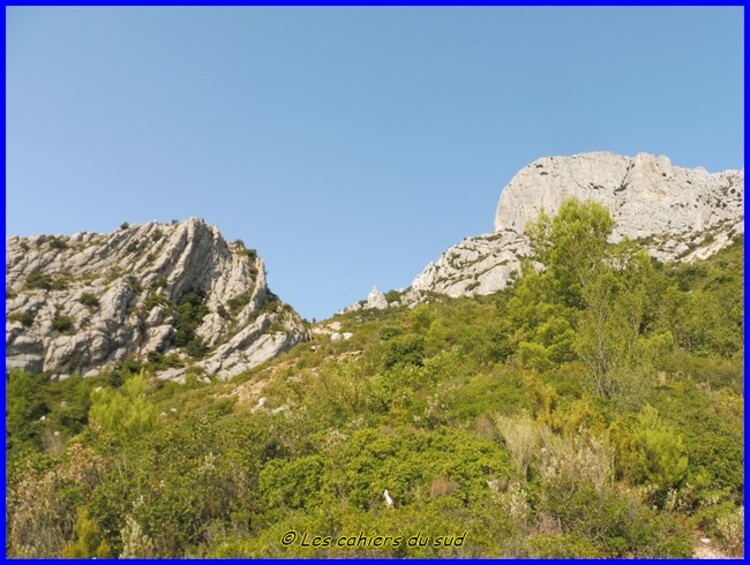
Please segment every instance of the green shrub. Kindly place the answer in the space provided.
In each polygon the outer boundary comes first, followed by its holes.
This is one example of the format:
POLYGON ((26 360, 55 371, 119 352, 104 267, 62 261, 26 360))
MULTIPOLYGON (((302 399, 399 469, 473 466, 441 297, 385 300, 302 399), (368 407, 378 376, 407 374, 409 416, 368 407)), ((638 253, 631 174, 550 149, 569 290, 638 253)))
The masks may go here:
POLYGON ((168 299, 161 294, 153 290, 150 290, 147 295, 143 307, 146 312, 150 312, 154 308, 161 305, 165 305, 169 304, 168 299))
POLYGON ((281 305, 281 303, 277 295, 276 295, 269 291, 267 300, 262 306, 260 311, 264 313, 270 313, 278 311, 278 310, 281 305))
POLYGON ((40 393, 40 379, 28 372, 18 369, 9 371, 6 383, 6 422, 7 446, 9 450, 31 442, 39 442, 39 428, 34 426, 33 422, 46 414, 48 410, 45 400, 40 393))
POLYGON ((7 320, 13 322, 20 322, 23 326, 28 327, 33 325, 34 320, 34 316, 28 311, 24 312, 16 312, 8 315, 7 320))
POLYGON ((257 260, 257 251, 254 249, 243 249, 241 252, 242 255, 248 258, 253 262, 257 260))
POLYGON ((192 358, 196 359, 200 359, 204 357, 208 349, 201 338, 195 335, 186 345, 185 350, 192 358))
POLYGON ((134 359, 124 359, 126 360, 116 362, 110 372, 106 374, 107 383, 114 388, 118 388, 122 386, 126 380, 140 373, 141 372, 142 366, 140 362, 134 359))
POLYGON ((388 341, 402 334, 403 330, 400 328, 392 326, 386 326, 381 328, 379 332, 380 338, 384 341, 388 341))
POLYGON ((89 419, 97 425, 105 434, 109 434, 122 440, 137 438, 154 429, 158 421, 158 411, 156 407, 147 401, 146 395, 149 384, 148 378, 143 372, 125 381, 121 389, 112 389, 106 388, 95 393, 89 415, 89 419))
POLYGON ((731 433, 726 429, 721 429, 712 422, 703 422, 711 424, 690 442, 689 461, 694 470, 702 469, 712 478, 711 485, 717 491, 722 491, 735 500, 743 500, 744 476, 743 467, 744 453, 741 430, 737 433, 731 433))
POLYGON ((397 290, 391 290, 386 293, 385 292, 385 297, 388 303, 391 303, 399 301, 401 297, 401 293, 397 290))
POLYGON ((48 242, 51 249, 58 250, 63 250, 68 248, 68 244, 63 238, 57 237, 51 237, 48 242))
POLYGON ((235 314, 250 302, 251 297, 250 293, 246 292, 239 295, 235 296, 231 298, 227 301, 227 305, 231 313, 235 314))
POLYGON ((62 333, 67 332, 74 328, 75 319, 71 317, 66 315, 55 315, 52 321, 52 326, 54 330, 62 333))
POLYGON ((162 352, 152 351, 147 354, 147 359, 150 366, 149 368, 156 371, 164 370, 170 368, 180 368, 184 366, 184 364, 176 353, 172 353, 165 355, 162 352))
POLYGON ((99 300, 93 293, 89 292, 83 292, 78 299, 80 303, 86 306, 93 308, 99 308, 100 304, 99 300))
POLYGON ((412 333, 398 336, 388 342, 388 349, 383 364, 384 368, 388 369, 398 365, 415 365, 420 366, 423 364, 424 352, 424 339, 419 335, 412 333))
MULTIPOLYGON (((179 347, 185 347, 196 338, 195 331, 199 326, 206 314, 208 314, 208 308, 205 304, 205 295, 200 291, 191 291, 182 296, 176 303, 169 308, 169 312, 174 318, 174 323, 175 331, 173 343, 179 347)), ((198 346, 194 343, 193 348, 198 346)))
POLYGON ((104 558, 111 557, 111 551, 106 541, 102 539, 101 535, 94 521, 90 519, 88 509, 82 506, 77 513, 77 517, 74 529, 75 541, 69 541, 62 550, 61 556, 65 558, 104 558))
POLYGON ((485 500, 488 493, 487 480, 508 478, 511 466, 507 453, 497 444, 463 431, 445 428, 431 432, 419 432, 401 428, 396 430, 367 429, 355 432, 336 452, 337 472, 334 481, 335 487, 355 506, 366 510, 372 504, 382 505, 383 489, 388 488, 399 507, 403 508, 410 505, 432 500, 431 487, 434 481, 440 477, 456 483, 454 491, 444 497, 467 503, 485 500))
POLYGON ((528 557, 537 558, 569 559, 574 558, 593 558, 600 557, 599 549, 590 541, 574 534, 540 534, 531 538, 528 543, 528 557))
POLYGON ((535 369, 539 371, 544 371, 553 367, 552 357, 551 354, 545 346, 541 344, 532 342, 520 342, 518 349, 518 353, 519 359, 524 367, 535 369))
POLYGON ((721 540, 721 544, 732 556, 739 557, 743 556, 744 552, 744 507, 741 506, 725 513, 718 518, 716 526, 716 530, 721 540))
POLYGON ((318 455, 287 460, 273 460, 266 464, 263 470, 260 474, 259 481, 261 495, 269 508, 275 508, 284 507, 293 509, 310 507, 321 503, 321 491, 325 465, 318 455))
POLYGON ((619 464, 620 472, 636 484, 653 485, 656 489, 657 505, 663 506, 668 491, 678 487, 686 477, 688 466, 688 459, 682 438, 676 430, 665 424, 659 416, 658 411, 649 405, 648 404, 638 416, 637 423, 632 432, 621 439, 619 447, 619 464))
POLYGON ((605 487, 600 489, 587 482, 579 482, 569 477, 562 477, 545 484, 543 509, 558 520, 565 534, 580 536, 599 546, 606 557, 635 557, 642 558, 689 557, 693 554, 689 528, 669 515, 661 515, 642 503, 634 494, 605 487))
MULTIPOLYGON (((161 424, 150 427, 148 432, 130 430, 129 471, 126 475, 113 470, 96 488, 89 505, 91 514, 97 523, 105 525, 105 537, 111 547, 124 550, 121 537, 130 516, 140 527, 142 537, 151 541, 139 547, 158 557, 174 557, 190 555, 224 531, 246 532, 262 527, 262 501, 258 495, 258 478, 261 462, 278 456, 273 439, 264 424, 256 419, 215 414, 191 414, 182 418, 162 417, 161 424)), ((131 400, 128 413, 135 411, 135 404, 131 400)), ((158 410, 153 420, 159 421, 158 410)))
POLYGON ((33 271, 26 276, 26 289, 65 290, 67 286, 66 282, 62 279, 56 279, 49 275, 38 271, 33 271))

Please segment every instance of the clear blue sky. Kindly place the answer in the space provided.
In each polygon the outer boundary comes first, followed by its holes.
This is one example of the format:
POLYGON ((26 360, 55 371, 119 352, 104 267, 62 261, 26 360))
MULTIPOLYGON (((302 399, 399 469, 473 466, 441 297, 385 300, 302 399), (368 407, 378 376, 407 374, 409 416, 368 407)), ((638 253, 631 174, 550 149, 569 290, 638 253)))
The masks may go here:
POLYGON ((241 238, 265 259, 272 289, 307 318, 322 318, 366 296, 373 284, 384 290, 407 286, 429 261, 466 236, 489 232, 501 189, 521 167, 542 156, 605 150, 631 155, 641 151, 668 155, 677 165, 718 170, 743 167, 744 8, 129 8, 8 8, 6 13, 7 173, 6 179, 7 235, 113 230, 125 220, 132 224, 200 216, 220 228, 227 240, 241 238))

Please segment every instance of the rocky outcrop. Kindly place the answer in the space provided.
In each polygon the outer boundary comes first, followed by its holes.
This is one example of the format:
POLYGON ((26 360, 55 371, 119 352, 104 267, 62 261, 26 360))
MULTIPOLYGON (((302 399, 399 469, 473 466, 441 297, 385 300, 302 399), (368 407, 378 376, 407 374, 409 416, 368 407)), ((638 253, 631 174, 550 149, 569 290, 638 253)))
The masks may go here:
POLYGON ((377 309, 382 310, 388 308, 388 302, 384 293, 378 291, 377 287, 373 286, 370 293, 364 306, 366 308, 377 309))
POLYGON ((744 171, 707 172, 704 168, 690 169, 673 166, 669 159, 642 153, 632 158, 604 152, 597 152, 565 157, 548 157, 537 160, 520 171, 502 191, 495 216, 494 233, 468 238, 444 252, 438 260, 430 264, 416 277, 406 295, 412 302, 422 300, 426 291, 456 296, 492 293, 505 287, 519 269, 520 259, 531 251, 524 230, 528 221, 536 219, 541 211, 554 216, 564 198, 574 197, 580 200, 593 200, 608 207, 617 223, 614 240, 625 236, 643 243, 655 257, 662 261, 677 260, 688 262, 708 257, 731 243, 734 236, 744 233, 744 171))
POLYGON ((216 228, 194 218, 180 223, 123 226, 112 234, 79 233, 69 236, 9 237, 6 242, 6 370, 17 368, 65 376, 75 371, 92 375, 108 364, 131 359, 150 360, 155 367, 169 366, 157 376, 182 381, 188 371, 226 379, 269 359, 305 338, 306 330, 298 315, 268 290, 263 261, 240 242, 227 243, 216 228))

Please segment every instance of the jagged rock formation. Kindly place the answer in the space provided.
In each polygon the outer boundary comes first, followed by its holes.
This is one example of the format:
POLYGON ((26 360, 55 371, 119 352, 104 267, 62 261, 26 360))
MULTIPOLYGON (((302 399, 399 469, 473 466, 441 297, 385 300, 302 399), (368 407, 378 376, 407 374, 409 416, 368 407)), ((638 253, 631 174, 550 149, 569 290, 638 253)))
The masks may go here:
POLYGON ((388 302, 384 293, 378 291, 377 287, 373 286, 369 295, 366 304, 363 306, 366 308, 381 309, 380 310, 388 308, 388 302))
POLYGON ((110 234, 80 233, 70 236, 9 237, 6 242, 6 370, 21 368, 34 372, 47 371, 64 377, 75 371, 90 375, 97 374, 105 365, 129 359, 150 360, 164 369, 157 376, 182 381, 189 370, 226 379, 273 357, 306 337, 306 330, 298 315, 268 290, 263 261, 240 242, 227 243, 217 229, 194 217, 181 223, 126 226, 110 234))
POLYGON ((400 300, 394 300, 390 302, 384 293, 378 290, 376 286, 373 286, 366 300, 362 300, 336 313, 339 314, 363 309, 371 309, 384 310, 390 307, 394 307, 400 304, 400 300))
POLYGON ((652 255, 661 260, 691 261, 708 257, 729 244, 734 236, 744 233, 744 171, 707 172, 704 168, 689 169, 673 166, 668 158, 641 153, 632 158, 605 152, 597 152, 565 157, 548 157, 537 160, 520 171, 503 190, 495 216, 494 233, 468 238, 444 252, 436 262, 430 264, 416 277, 402 302, 421 301, 425 290, 455 296, 492 293, 505 287, 520 267, 520 258, 529 254, 528 241, 524 234, 525 224, 539 216, 541 209, 554 216, 564 198, 575 197, 581 200, 594 200, 608 207, 617 223, 614 240, 627 236, 646 245, 652 255))

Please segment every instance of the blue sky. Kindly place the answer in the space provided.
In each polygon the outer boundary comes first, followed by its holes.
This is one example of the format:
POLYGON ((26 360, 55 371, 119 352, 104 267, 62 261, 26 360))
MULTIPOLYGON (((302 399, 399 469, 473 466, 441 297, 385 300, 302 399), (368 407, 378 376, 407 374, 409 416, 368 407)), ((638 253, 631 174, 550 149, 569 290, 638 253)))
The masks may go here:
POLYGON ((6 235, 113 230, 125 220, 132 224, 200 216, 220 228, 227 240, 242 239, 265 259, 272 289, 308 319, 325 317, 367 295, 373 283, 383 290, 407 286, 426 264, 462 238, 490 231, 500 190, 519 169, 538 157, 604 150, 630 155, 643 151, 667 155, 678 165, 716 170, 743 168, 744 110, 743 8, 140 8, 6 8, 6 235))

